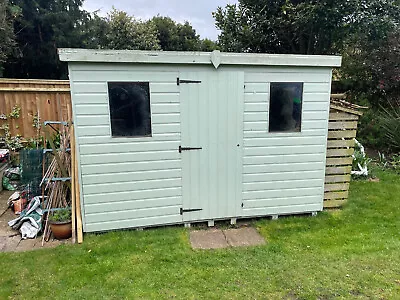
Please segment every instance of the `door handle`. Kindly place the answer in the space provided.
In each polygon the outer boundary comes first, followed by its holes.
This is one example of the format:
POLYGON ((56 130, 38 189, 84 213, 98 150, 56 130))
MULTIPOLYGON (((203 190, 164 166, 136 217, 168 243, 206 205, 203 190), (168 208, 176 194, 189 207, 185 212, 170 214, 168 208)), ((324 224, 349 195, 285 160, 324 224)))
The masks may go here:
POLYGON ((202 149, 202 147, 185 147, 179 146, 178 150, 180 154, 182 151, 200 150, 202 149))

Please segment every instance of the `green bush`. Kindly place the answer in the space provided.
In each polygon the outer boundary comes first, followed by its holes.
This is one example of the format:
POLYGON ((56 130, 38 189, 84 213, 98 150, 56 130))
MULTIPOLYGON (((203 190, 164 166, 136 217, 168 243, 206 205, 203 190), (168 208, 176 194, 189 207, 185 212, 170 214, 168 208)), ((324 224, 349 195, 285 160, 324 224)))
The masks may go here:
POLYGON ((378 117, 380 129, 390 147, 395 151, 400 151, 400 101, 396 102, 392 103, 387 107, 382 107, 378 117))
POLYGON ((364 115, 360 117, 359 122, 357 134, 357 139, 364 145, 368 148, 372 148, 378 150, 387 152, 389 146, 388 139, 386 138, 384 130, 382 129, 381 120, 378 112, 374 109, 370 108, 370 109, 364 111, 364 115))

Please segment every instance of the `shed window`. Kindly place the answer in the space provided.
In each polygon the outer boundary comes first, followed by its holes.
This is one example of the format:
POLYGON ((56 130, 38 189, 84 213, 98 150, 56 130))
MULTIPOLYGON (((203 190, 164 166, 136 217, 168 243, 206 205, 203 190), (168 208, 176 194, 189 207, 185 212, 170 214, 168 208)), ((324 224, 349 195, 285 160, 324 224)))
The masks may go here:
POLYGON ((303 100, 303 83, 271 83, 270 88, 270 99, 269 122, 269 132, 301 132, 302 98, 303 100))
POLYGON ((150 99, 150 93, 149 82, 109 82, 108 85, 109 99, 110 115, 112 136, 116 137, 127 136, 134 137, 151 136, 151 122, 150 99))

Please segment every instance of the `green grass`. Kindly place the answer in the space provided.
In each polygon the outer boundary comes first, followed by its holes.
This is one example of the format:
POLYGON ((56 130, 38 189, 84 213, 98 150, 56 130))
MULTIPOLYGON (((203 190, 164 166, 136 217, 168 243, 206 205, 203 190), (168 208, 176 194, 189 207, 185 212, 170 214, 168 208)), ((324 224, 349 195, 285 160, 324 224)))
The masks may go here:
POLYGON ((83 245, 67 245, 56 248, 22 253, 0 253, 0 298, 49 298, 72 299, 127 298, 230 299, 400 299, 400 176, 389 172, 377 172, 381 182, 352 181, 349 203, 340 211, 325 212, 314 218, 305 216, 282 218, 276 221, 266 220, 257 221, 255 225, 268 242, 265 246, 216 250, 191 250, 188 241, 188 231, 181 227, 160 228, 141 231, 121 231, 98 235, 86 235, 83 245))

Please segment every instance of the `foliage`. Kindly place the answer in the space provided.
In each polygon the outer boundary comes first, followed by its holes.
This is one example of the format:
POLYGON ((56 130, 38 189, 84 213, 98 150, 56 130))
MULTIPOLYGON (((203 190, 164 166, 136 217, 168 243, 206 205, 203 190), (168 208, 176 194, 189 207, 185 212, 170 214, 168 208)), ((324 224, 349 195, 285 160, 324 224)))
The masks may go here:
POLYGON ((17 106, 19 105, 14 105, 14 107, 13 107, 11 112, 7 115, 8 118, 13 119, 18 119, 20 117, 21 107, 17 106))
POLYGON ((23 148, 22 140, 23 140, 21 135, 12 136, 9 128, 9 124, 7 123, 0 126, 0 131, 3 131, 3 136, 2 138, 5 144, 5 147, 13 151, 17 151, 23 148))
POLYGON ((110 232, 102 234, 86 234, 83 245, 66 244, 53 249, 13 253, 0 253, 0 298, 40 299, 44 298, 61 299, 96 299, 100 298, 137 299, 353 299, 397 299, 400 292, 399 275, 400 263, 398 234, 400 225, 398 197, 400 193, 400 176, 389 172, 377 172, 380 182, 357 181, 351 183, 349 200, 343 209, 321 213, 315 218, 305 216, 280 218, 275 221, 261 219, 253 224, 267 241, 265 245, 254 247, 245 247, 211 250, 192 250, 189 244, 189 231, 179 226, 138 231, 130 230, 110 232))
POLYGON ((355 149, 353 155, 352 169, 351 174, 357 176, 368 176, 368 165, 373 161, 369 158, 368 158, 365 152, 364 148, 361 143, 359 143, 355 138, 355 149))
POLYGON ((105 44, 101 45, 102 48, 113 49, 125 49, 132 50, 136 49, 145 50, 156 50, 160 49, 159 42, 157 38, 157 33, 155 25, 151 22, 143 22, 134 18, 123 11, 113 8, 113 10, 108 14, 106 19, 107 23, 105 30, 105 44))
POLYGON ((49 217, 49 221, 54 222, 63 222, 70 221, 71 219, 71 209, 67 208, 61 208, 52 213, 49 217))
POLYGON ((66 65, 59 62, 57 54, 57 48, 62 47, 81 47, 83 42, 84 25, 87 19, 87 15, 85 11, 81 10, 82 0, 37 0, 33 1, 17 0, 9 0, 12 5, 19 8, 21 12, 19 16, 14 22, 14 30, 18 49, 10 58, 5 65, 4 76, 14 78, 66 78, 67 72, 66 65))
POLYGON ((342 78, 350 87, 352 96, 355 100, 363 98, 367 100, 375 111, 381 106, 387 107, 390 106, 390 102, 394 102, 399 99, 400 89, 400 28, 394 31, 388 32, 387 36, 372 40, 368 36, 362 35, 355 36, 349 41, 343 53, 343 66, 341 70, 342 78))
POLYGON ((307 0, 240 0, 238 5, 228 5, 224 8, 219 7, 213 14, 217 28, 221 30, 219 37, 219 42, 223 51, 310 54, 331 54, 340 52, 347 37, 360 32, 369 32, 371 37, 375 37, 398 21, 400 9, 396 0, 383 1, 377 0, 340 0, 336 1, 326 0, 321 1, 307 0))
POLYGON ((3 0, 0 3, 0 63, 0 76, 2 69, 2 64, 6 61, 7 57, 11 54, 13 49, 15 45, 15 38, 13 28, 13 20, 18 16, 19 12, 18 8, 9 4, 7 1, 3 0))
POLYGON ((389 145, 395 150, 400 151, 400 100, 395 103, 389 102, 388 108, 382 107, 379 116, 380 126, 384 135, 387 140, 389 145))
POLYGON ((194 51, 199 49, 201 44, 199 36, 190 24, 187 21, 183 24, 178 23, 168 17, 163 17, 158 15, 152 18, 150 22, 154 24, 156 28, 157 32, 157 36, 161 49, 167 51, 194 51))

